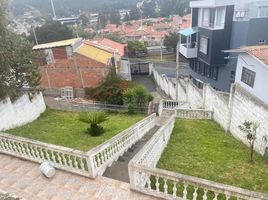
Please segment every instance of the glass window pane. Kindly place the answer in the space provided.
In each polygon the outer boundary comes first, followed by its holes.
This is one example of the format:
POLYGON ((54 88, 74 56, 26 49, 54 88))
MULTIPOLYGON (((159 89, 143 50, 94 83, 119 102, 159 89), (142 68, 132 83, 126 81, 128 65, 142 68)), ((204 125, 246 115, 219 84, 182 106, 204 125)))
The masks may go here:
POLYGON ((259 17, 267 17, 268 15, 268 6, 264 6, 266 7, 260 7, 259 10, 259 17))

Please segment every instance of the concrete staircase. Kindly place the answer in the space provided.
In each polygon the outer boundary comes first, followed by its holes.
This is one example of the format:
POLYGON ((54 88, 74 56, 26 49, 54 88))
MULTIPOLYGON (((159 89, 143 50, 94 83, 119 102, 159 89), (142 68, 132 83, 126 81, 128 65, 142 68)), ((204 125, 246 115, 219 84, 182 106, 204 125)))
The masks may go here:
POLYGON ((160 127, 158 126, 156 126, 150 130, 143 138, 136 143, 126 152, 125 152, 123 156, 119 157, 119 159, 115 162, 113 163, 111 167, 107 168, 103 176, 106 177, 120 181, 124 182, 129 183, 128 166, 129 161, 136 155, 139 151, 147 142, 160 127))

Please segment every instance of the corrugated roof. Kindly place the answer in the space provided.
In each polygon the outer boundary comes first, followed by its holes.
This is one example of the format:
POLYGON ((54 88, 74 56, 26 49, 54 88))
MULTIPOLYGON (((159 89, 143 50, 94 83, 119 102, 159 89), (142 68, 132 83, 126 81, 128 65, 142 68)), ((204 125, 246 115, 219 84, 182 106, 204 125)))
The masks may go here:
POLYGON ((188 37, 189 36, 198 32, 198 28, 196 27, 192 27, 179 31, 180 34, 188 37))
POLYGON ((32 49, 35 50, 48 49, 58 47, 68 46, 72 45, 77 42, 82 40, 82 38, 75 38, 73 39, 64 40, 60 41, 54 42, 42 44, 34 46, 32 49))
POLYGON ((77 53, 92 59, 104 64, 109 64, 109 60, 113 57, 113 53, 110 52, 99 48, 92 45, 86 44, 85 43, 79 47, 76 51, 76 53, 77 53))

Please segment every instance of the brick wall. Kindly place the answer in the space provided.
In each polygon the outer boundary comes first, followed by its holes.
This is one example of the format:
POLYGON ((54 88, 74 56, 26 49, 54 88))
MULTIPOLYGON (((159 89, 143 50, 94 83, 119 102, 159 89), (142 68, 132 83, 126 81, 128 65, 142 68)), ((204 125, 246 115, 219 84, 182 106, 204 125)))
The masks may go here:
POLYGON ((72 59, 55 59, 55 63, 47 65, 41 67, 41 75, 42 73, 41 83, 42 87, 46 89, 58 89, 62 87, 70 86, 76 88, 97 87, 103 78, 108 74, 109 68, 108 66, 86 57, 76 53, 72 59))

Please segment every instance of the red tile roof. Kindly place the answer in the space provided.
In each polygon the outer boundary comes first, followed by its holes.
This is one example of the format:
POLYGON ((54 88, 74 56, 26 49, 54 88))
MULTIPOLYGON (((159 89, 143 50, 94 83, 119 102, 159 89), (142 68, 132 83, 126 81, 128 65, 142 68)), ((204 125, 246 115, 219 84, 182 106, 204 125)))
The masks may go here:
POLYGON ((241 48, 243 49, 248 53, 254 56, 263 62, 267 65, 268 65, 268 45, 262 45, 258 46, 254 46, 241 48))

